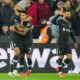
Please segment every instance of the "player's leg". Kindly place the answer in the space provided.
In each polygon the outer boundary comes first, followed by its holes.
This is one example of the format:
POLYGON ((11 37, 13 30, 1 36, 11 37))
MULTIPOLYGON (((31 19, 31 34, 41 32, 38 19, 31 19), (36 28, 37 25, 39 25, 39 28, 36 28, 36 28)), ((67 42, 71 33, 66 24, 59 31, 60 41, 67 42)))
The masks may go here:
POLYGON ((25 76, 29 76, 32 70, 32 58, 31 60, 32 54, 31 55, 32 51, 32 48, 28 48, 26 53, 28 65, 27 66, 28 70, 26 71, 25 76))
POLYGON ((28 62, 27 67, 28 69, 24 75, 25 76, 29 76, 32 70, 32 44, 28 44, 30 45, 26 45, 25 49, 27 61, 27 64, 28 62))
POLYGON ((27 53, 27 57, 28 65, 28 71, 31 71, 32 67, 32 61, 31 56, 32 56, 30 52, 28 55, 27 53))
POLYGON ((26 43, 29 43, 25 45, 26 47, 26 52, 28 64, 28 71, 26 72, 28 76, 29 75, 32 69, 32 56, 33 44, 32 38, 31 37, 29 41, 28 39, 26 43))
POLYGON ((55 68, 57 72, 58 72, 61 77, 64 77, 64 73, 62 71, 63 67, 63 63, 62 63, 64 56, 64 45, 60 44, 62 45, 58 45, 57 50, 59 57, 57 61, 56 61, 58 65, 59 66, 55 68))
POLYGON ((15 47, 14 49, 14 53, 15 53, 12 61, 13 63, 13 73, 15 76, 19 76, 18 75, 17 65, 19 61, 18 62, 20 53, 20 48, 19 47, 15 47))
POLYGON ((64 55, 59 55, 59 59, 57 61, 58 67, 55 68, 57 72, 58 72, 60 77, 64 77, 64 74, 62 70, 63 69, 63 65, 62 60, 63 62, 64 55))
POLYGON ((27 64, 28 62, 27 67, 28 69, 25 73, 25 74, 20 73, 21 76, 29 76, 30 72, 31 74, 32 64, 32 58, 31 60, 32 54, 32 43, 30 42, 25 42, 25 45, 24 43, 22 51, 24 55, 23 57, 22 57, 20 62, 24 67, 24 64, 25 66, 24 61, 23 59, 25 55, 27 56, 25 57, 27 60, 27 64), (29 43, 29 44, 28 45, 28 43, 29 43), (21 63, 21 62, 22 62, 23 63, 21 63))
POLYGON ((10 65, 10 69, 8 75, 12 77, 14 76, 13 73, 13 65, 14 67, 13 62, 11 62, 10 65))
POLYGON ((72 56, 71 49, 69 45, 66 45, 65 52, 67 57, 64 61, 63 63, 68 65, 71 61, 72 60, 72 56))
POLYGON ((56 61, 61 68, 63 66, 62 62, 64 57, 64 45, 60 44, 62 45, 58 45, 57 49, 57 53, 59 57, 57 61, 56 61))
POLYGON ((16 47, 12 50, 14 50, 14 56, 10 65, 10 70, 8 74, 10 76, 15 76, 13 75, 17 76, 18 75, 17 72, 17 65, 19 57, 19 53, 20 53, 19 47, 16 47))
MULTIPOLYGON (((26 52, 26 58, 28 63, 27 68, 28 68, 26 72, 24 73, 21 72, 19 75, 22 76, 29 76, 31 72, 32 66, 32 58, 31 60, 32 55, 30 50, 32 49, 28 48, 26 52)), ((22 64, 23 64, 23 63, 22 62, 22 64)))
POLYGON ((24 61, 25 54, 22 53, 24 52, 20 53, 20 58, 19 63, 20 61, 19 73, 20 74, 24 73, 24 71, 25 61, 24 63, 25 59, 24 61))
POLYGON ((17 36, 15 35, 14 39, 13 40, 13 44, 12 48, 14 52, 14 56, 11 63, 12 63, 10 66, 10 72, 14 72, 12 73, 16 76, 18 72, 17 71, 17 64, 19 61, 20 52, 21 44, 21 39, 17 36))
POLYGON ((60 67, 62 67, 62 63, 64 56, 65 55, 59 55, 59 60, 58 58, 57 62, 60 67))
POLYGON ((67 57, 64 61, 64 63, 68 65, 71 61, 72 59, 72 54, 68 54, 66 55, 67 57))

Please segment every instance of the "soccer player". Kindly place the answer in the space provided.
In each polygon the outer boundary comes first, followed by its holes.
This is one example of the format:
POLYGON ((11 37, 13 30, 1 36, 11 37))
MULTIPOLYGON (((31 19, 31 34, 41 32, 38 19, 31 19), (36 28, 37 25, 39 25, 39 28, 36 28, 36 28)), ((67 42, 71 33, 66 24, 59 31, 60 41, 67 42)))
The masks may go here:
MULTIPOLYGON (((20 60, 20 72, 22 72, 22 70, 24 67, 24 56, 26 52, 28 64, 28 71, 26 71, 25 76, 28 76, 30 74, 31 70, 32 60, 31 60, 32 46, 32 41, 33 43, 32 39, 32 35, 31 26, 32 28, 31 20, 32 18, 31 17, 27 15, 26 11, 22 10, 19 11, 19 16, 15 16, 12 21, 13 21, 13 25, 14 26, 10 27, 10 29, 12 32, 12 38, 14 49, 13 47, 14 53, 15 51, 14 57, 12 61, 13 65, 12 63, 10 72, 13 72, 8 75, 12 75, 13 73, 13 75, 18 74, 17 70, 17 66, 16 68, 19 58, 20 60)), ((22 75, 21 73, 20 75, 22 75)))
POLYGON ((59 58, 57 61, 57 62, 59 66, 57 69, 56 67, 56 69, 61 77, 64 77, 64 73, 62 72, 62 68, 66 65, 64 64, 69 64, 70 63, 72 59, 72 55, 71 50, 69 43, 69 36, 71 36, 73 40, 74 44, 74 45, 77 49, 77 45, 72 29, 71 24, 70 20, 71 22, 71 13, 68 11, 64 11, 63 13, 61 12, 58 13, 58 15, 56 15, 54 19, 52 21, 53 24, 57 24, 59 27, 59 36, 57 42, 57 47, 59 58), (60 15, 63 15, 63 19, 58 19, 60 20, 56 21, 57 19, 60 15), (64 55, 68 56, 67 57, 63 62, 64 55))

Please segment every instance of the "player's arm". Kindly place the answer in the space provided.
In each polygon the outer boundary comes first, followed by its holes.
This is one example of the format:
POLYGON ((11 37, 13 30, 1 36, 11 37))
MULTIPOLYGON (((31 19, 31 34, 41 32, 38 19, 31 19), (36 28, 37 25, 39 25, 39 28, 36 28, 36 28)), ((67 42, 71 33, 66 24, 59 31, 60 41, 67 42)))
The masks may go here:
POLYGON ((15 30, 15 32, 23 36, 24 36, 32 29, 30 28, 25 28, 24 31, 20 32, 20 31, 15 30))
POLYGON ((75 37, 75 36, 72 29, 71 28, 70 35, 74 43, 74 47, 77 48, 77 43, 75 37))
POLYGON ((52 21, 53 24, 57 25, 58 23, 58 18, 63 15, 63 12, 61 11, 56 10, 55 13, 55 15, 52 21))
POLYGON ((55 15, 52 21, 53 24, 57 25, 57 20, 59 16, 60 15, 56 15, 56 17, 55 15))
POLYGON ((75 35, 74 34, 72 29, 70 29, 70 35, 74 43, 76 43, 75 35))
POLYGON ((28 32, 28 31, 32 29, 30 28, 25 28, 23 32, 22 30, 22 32, 18 30, 15 26, 10 26, 9 30, 10 28, 10 32, 11 31, 15 32, 23 36, 25 36, 28 32))

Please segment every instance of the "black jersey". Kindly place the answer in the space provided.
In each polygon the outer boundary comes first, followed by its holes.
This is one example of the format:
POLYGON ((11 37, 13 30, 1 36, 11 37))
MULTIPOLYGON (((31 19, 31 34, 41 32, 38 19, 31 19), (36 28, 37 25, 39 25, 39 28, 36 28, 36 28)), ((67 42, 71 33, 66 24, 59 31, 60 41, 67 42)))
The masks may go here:
MULTIPOLYGON (((20 24, 20 20, 18 16, 14 15, 12 19, 12 23, 13 27, 14 27, 19 24, 20 24)), ((30 38, 31 40, 32 36, 32 33, 30 29, 27 34, 24 36, 21 35, 15 32, 12 33, 15 35, 16 37, 16 35, 29 39, 30 38)), ((23 21, 23 26, 26 28, 31 28, 32 26, 31 22, 29 21, 25 21, 24 23, 23 21)))
POLYGON ((69 22, 67 22, 63 19, 59 19, 57 23, 56 19, 59 17, 57 15, 52 22, 55 24, 57 24, 59 27, 59 31, 58 44, 68 44, 69 42, 69 36, 71 36, 74 42, 76 42, 74 37, 73 32, 71 27, 71 23, 69 22))
MULTIPOLYGON (((31 22, 29 21, 25 21, 23 24, 24 27, 25 25, 25 28, 31 28, 32 26, 31 22)), ((28 32, 24 37, 28 37, 27 38, 31 36, 32 36, 32 31, 30 29, 28 32)))
POLYGON ((59 34, 58 43, 68 43, 69 41, 70 32, 72 32, 71 25, 71 23, 67 22, 62 19, 58 21, 59 29, 59 34))

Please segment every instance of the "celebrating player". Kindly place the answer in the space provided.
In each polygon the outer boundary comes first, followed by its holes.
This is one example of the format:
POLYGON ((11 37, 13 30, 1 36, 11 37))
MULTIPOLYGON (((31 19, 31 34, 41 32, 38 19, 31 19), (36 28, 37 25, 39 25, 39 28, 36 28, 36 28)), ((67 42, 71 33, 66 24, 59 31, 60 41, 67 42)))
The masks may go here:
MULTIPOLYGON (((11 69, 9 73, 10 76, 18 74, 17 70, 17 66, 16 68, 19 58, 20 60, 20 73, 21 71, 22 73, 22 69, 24 68, 24 56, 26 52, 28 64, 28 70, 25 74, 25 76, 28 76, 30 74, 31 70, 32 60, 31 60, 32 46, 32 35, 31 31, 32 33, 31 28, 32 27, 31 20, 32 18, 31 17, 27 15, 26 11, 20 10, 19 13, 20 13, 19 16, 15 16, 12 21, 13 21, 13 25, 14 26, 10 27, 11 32, 12 30, 12 35, 13 47, 14 45, 13 49, 15 53, 14 56, 13 61, 12 59, 11 69)), ((19 74, 22 75, 21 73, 19 74)))
POLYGON ((66 64, 70 63, 70 62, 72 59, 71 49, 69 43, 69 36, 71 36, 74 42, 74 45, 77 49, 77 44, 72 30, 71 25, 71 13, 68 11, 63 12, 65 13, 59 12, 57 16, 56 15, 52 22, 53 23, 58 25, 59 27, 59 35, 58 40, 57 47, 59 58, 57 61, 57 62, 59 66, 59 67, 55 69, 60 73, 58 74, 62 77, 64 77, 64 72, 63 74, 62 69, 64 66, 66 64), (63 15, 63 19, 59 19, 58 22, 56 21, 59 16, 60 16, 63 15), (68 56, 67 57, 63 62, 64 55, 68 56), (65 63, 65 64, 64 64, 64 63, 65 63))

